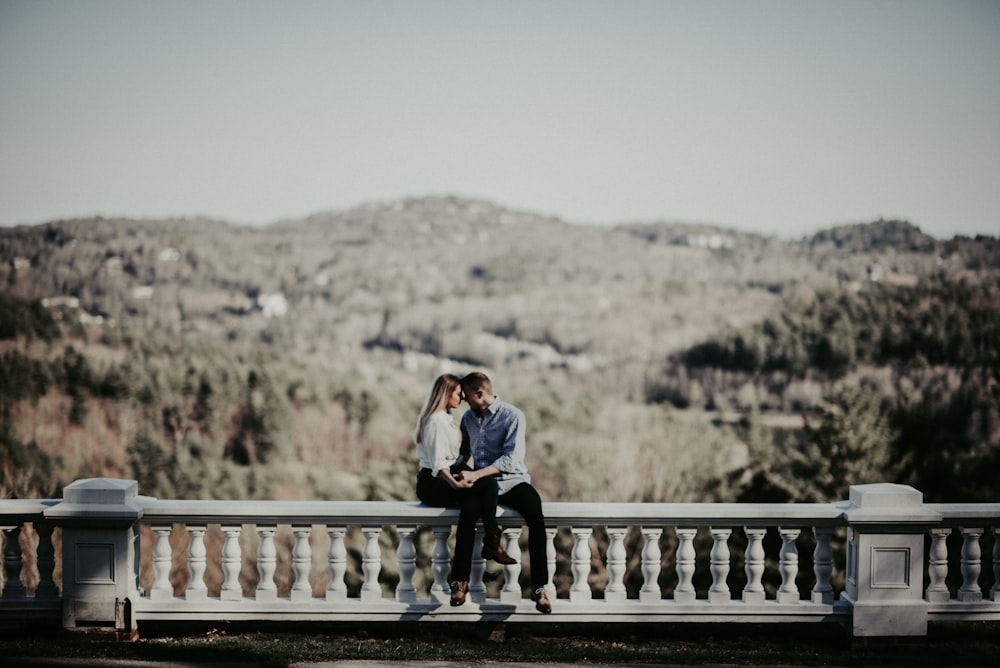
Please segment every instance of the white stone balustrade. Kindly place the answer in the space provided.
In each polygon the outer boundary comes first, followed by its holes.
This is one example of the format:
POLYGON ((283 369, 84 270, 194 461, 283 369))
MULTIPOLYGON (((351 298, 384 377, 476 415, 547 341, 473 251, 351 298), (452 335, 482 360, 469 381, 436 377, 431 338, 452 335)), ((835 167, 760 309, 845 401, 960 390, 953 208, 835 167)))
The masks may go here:
POLYGON ((519 516, 506 508, 499 511, 505 549, 518 563, 501 568, 478 557, 483 531, 477 531, 469 598, 463 607, 448 606, 448 577, 457 511, 404 502, 186 501, 139 497, 130 481, 110 481, 111 501, 100 495, 101 480, 82 482, 75 502, 0 500, 4 561, 0 616, 23 616, 25 609, 57 618, 68 600, 61 585, 74 576, 71 619, 127 627, 148 620, 420 620, 568 622, 853 622, 856 635, 900 635, 925 633, 927 621, 1000 619, 1000 540, 1000 504, 923 504, 918 491, 896 485, 856 485, 849 501, 832 504, 721 504, 545 503, 546 543, 553 614, 541 616, 528 598, 526 531, 519 516), (141 526, 145 545, 143 582, 138 582, 133 533, 141 526), (25 587, 23 548, 34 546, 38 575, 25 587), (104 606, 91 607, 86 598, 92 586, 118 593, 104 606), (74 538, 56 555, 51 537, 64 526, 74 538), (57 563, 69 563, 75 571, 54 582, 57 563), (98 578, 80 559, 103 558, 98 578), (949 536, 961 541, 961 549, 949 554, 949 536), (121 596, 134 619, 121 620, 121 596), (115 619, 99 620, 100 610, 114 610, 115 619), (802 569, 802 554, 811 556, 811 568, 802 569), (598 551, 606 534, 606 552, 598 551))

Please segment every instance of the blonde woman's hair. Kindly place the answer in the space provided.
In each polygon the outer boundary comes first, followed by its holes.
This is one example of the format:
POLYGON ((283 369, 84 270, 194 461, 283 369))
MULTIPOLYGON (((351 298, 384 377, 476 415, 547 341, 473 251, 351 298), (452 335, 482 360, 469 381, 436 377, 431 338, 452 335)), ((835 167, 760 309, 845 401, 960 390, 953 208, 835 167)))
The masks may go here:
POLYGON ((440 410, 444 410, 449 397, 461 383, 461 378, 452 374, 443 374, 436 379, 418 419, 414 439, 417 444, 421 443, 423 430, 428 420, 432 414, 440 410))

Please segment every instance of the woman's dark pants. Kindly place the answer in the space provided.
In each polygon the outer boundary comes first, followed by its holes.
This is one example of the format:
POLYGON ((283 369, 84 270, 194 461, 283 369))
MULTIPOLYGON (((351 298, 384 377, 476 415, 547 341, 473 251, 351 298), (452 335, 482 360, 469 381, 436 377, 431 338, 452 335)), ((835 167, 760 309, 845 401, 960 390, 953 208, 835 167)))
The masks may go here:
MULTIPOLYGON (((496 518, 496 511, 498 500, 498 490, 496 481, 493 477, 482 478, 476 481, 471 489, 459 490, 452 488, 447 482, 436 476, 428 469, 421 469, 417 478, 416 491, 418 499, 424 504, 437 507, 460 507, 460 515, 457 528, 455 552, 453 556, 450 581, 466 581, 470 579, 476 522, 481 516, 485 531, 499 534, 500 530, 496 518)), ((544 538, 544 527, 541 534, 544 538)))

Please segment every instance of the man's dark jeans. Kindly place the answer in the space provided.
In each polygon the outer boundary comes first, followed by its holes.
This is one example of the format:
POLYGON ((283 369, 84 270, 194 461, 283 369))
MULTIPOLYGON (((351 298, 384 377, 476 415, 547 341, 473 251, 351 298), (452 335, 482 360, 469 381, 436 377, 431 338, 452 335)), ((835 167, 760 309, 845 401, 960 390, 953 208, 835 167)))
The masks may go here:
POLYGON ((504 494, 499 496, 499 503, 515 510, 522 516, 529 532, 530 576, 533 590, 548 584, 547 544, 542 503, 539 495, 535 489, 530 483, 525 482, 519 484, 504 494))

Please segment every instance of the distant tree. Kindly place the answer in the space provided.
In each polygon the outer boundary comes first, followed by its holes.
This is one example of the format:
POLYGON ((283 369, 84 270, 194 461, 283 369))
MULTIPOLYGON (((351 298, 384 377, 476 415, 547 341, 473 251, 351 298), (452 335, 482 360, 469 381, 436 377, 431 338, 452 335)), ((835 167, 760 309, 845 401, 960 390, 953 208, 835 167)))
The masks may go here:
POLYGON ((64 483, 56 473, 59 460, 43 452, 34 442, 26 443, 16 437, 12 423, 5 417, 0 417, 0 498, 53 498, 64 483))
POLYGON ((265 463, 281 453, 291 418, 291 410, 286 396, 276 390, 269 377, 252 370, 248 373, 246 398, 238 408, 233 420, 232 431, 226 446, 224 455, 238 464, 247 465, 258 463, 265 463))
POLYGON ((872 285, 857 294, 838 291, 821 291, 809 302, 797 298, 788 300, 782 314, 741 330, 731 329, 691 348, 680 357, 689 368, 712 367, 748 373, 781 371, 802 378, 810 368, 822 372, 832 379, 839 379, 860 364, 943 364, 963 368, 1000 367, 1000 309, 996 308, 1000 290, 948 284, 911 287, 872 285))
POLYGON ((14 403, 26 399, 34 399, 45 394, 52 380, 47 367, 40 360, 29 357, 16 349, 7 351, 0 356, 0 414, 7 415, 14 403))
POLYGON ((903 395, 893 412, 892 419, 899 435, 894 445, 895 456, 903 462, 903 476, 906 481, 924 492, 926 500, 936 502, 980 502, 997 501, 996 473, 1000 470, 1000 375, 994 370, 981 369, 963 374, 957 387, 947 380, 927 382, 919 395, 911 392, 903 395))
POLYGON ((207 426, 213 415, 213 411, 212 402, 214 391, 210 380, 206 374, 202 372, 198 385, 194 407, 192 413, 192 418, 203 426, 207 426))
POLYGON ((895 434, 877 396, 870 390, 853 383, 841 383, 825 396, 819 407, 817 419, 806 427, 801 438, 778 444, 764 437, 751 426, 751 434, 757 435, 750 439, 751 459, 748 481, 738 497, 743 502, 830 502, 846 498, 850 485, 898 480, 900 464, 892 458, 895 434))
POLYGON ((36 337, 46 341, 51 341, 59 337, 59 328, 51 313, 42 305, 41 301, 36 299, 28 300, 18 298, 0 291, 0 340, 16 338, 22 336, 30 339, 36 337))
POLYGON ((166 444, 151 430, 145 428, 140 431, 133 443, 129 453, 129 462, 132 474, 137 481, 139 489, 146 495, 172 497, 175 493, 175 487, 173 482, 176 466, 176 458, 172 456, 166 444))
POLYGON ((819 425, 806 424, 807 437, 825 463, 817 481, 824 494, 831 499, 846 498, 849 485, 893 481, 898 477, 899 462, 894 460, 891 448, 895 435, 878 396, 873 391, 852 383, 842 383, 834 388, 819 406, 819 425))

